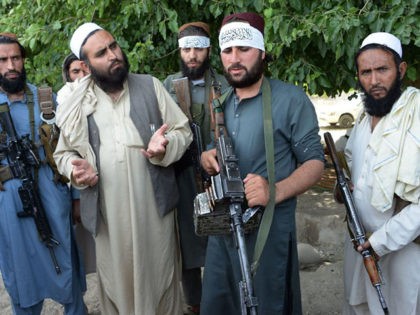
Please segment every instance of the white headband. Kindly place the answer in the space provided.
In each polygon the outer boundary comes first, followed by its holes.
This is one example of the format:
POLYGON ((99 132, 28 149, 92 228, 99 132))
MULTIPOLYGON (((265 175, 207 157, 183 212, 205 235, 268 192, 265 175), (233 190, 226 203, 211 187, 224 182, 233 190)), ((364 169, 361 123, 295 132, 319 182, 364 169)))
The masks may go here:
POLYGON ((208 37, 202 36, 184 36, 178 40, 179 48, 206 48, 210 47, 210 40, 208 37))
POLYGON ((76 58, 80 58, 80 53, 81 47, 85 39, 94 31, 102 29, 103 28, 94 23, 89 22, 83 24, 77 28, 73 34, 71 39, 70 42, 70 48, 73 53, 78 57, 76 58))
POLYGON ((227 48, 235 46, 246 46, 256 48, 265 51, 264 44, 264 39, 262 33, 257 29, 253 27, 247 23, 241 22, 233 22, 226 24, 221 28, 219 36, 219 44, 221 51, 227 48))

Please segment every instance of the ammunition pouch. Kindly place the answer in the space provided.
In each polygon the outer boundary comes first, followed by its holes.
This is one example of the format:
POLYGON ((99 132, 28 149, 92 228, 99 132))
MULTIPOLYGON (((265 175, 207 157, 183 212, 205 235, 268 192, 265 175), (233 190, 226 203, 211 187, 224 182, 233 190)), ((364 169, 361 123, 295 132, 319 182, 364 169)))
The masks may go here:
MULTIPOLYGON (((232 233, 231 220, 229 208, 230 202, 229 200, 214 200, 211 191, 211 187, 209 187, 206 192, 201 193, 197 195, 194 201, 194 212, 193 217, 194 221, 195 233, 200 236, 221 235, 226 235, 232 233)), ((262 215, 261 211, 252 214, 247 222, 244 222, 243 228, 245 234, 251 233, 258 228, 262 215)), ((242 218, 246 216, 244 211, 242 218)), ((245 211, 251 210, 249 209, 245 211)))
POLYGON ((59 131, 58 127, 54 124, 49 124, 43 123, 39 129, 39 133, 42 145, 43 145, 46 157, 46 161, 53 171, 54 175, 54 181, 57 182, 59 181, 63 183, 68 183, 69 179, 58 172, 58 168, 53 157, 53 154, 57 145, 59 137, 59 131))

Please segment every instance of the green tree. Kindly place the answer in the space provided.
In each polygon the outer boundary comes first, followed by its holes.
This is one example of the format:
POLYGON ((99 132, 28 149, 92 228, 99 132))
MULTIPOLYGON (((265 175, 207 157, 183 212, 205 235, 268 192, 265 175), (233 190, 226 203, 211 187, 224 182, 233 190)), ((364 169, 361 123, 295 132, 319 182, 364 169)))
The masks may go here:
MULTIPOLYGON (((420 26, 419 0, 314 0, 290 0, 286 1, 272 0, 184 0, 101 0, 0 0, 0 30, 15 32, 24 46, 28 48, 27 68, 29 80, 37 84, 47 83, 57 89, 62 85, 60 72, 62 60, 69 51, 68 43, 72 33, 82 22, 93 21, 110 31, 116 38, 128 56, 132 72, 149 73, 161 79, 168 74, 178 70, 178 60, 176 34, 178 27, 184 23, 196 20, 208 21, 212 29, 213 56, 218 56, 217 32, 224 16, 232 12, 254 11, 264 16, 266 23, 265 32, 266 50, 274 57, 267 70, 271 76, 303 86, 309 93, 333 95, 355 87, 354 55, 364 37, 372 31, 388 31, 400 38, 403 44, 404 58, 409 64, 406 83, 419 85, 420 71, 420 26)), ((212 58, 213 65, 220 69, 219 58, 212 58)))

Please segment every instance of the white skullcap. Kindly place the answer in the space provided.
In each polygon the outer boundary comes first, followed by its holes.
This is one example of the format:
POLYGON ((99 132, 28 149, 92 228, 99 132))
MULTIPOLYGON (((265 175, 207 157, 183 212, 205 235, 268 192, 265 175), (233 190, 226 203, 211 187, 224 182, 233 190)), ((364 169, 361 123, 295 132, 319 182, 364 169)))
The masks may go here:
POLYGON ((392 34, 384 32, 377 32, 369 35, 364 39, 361 46, 360 45, 360 49, 370 44, 377 44, 385 46, 395 52, 402 58, 402 48, 400 40, 392 34))
POLYGON ((86 38, 93 32, 97 30, 103 29, 103 28, 94 23, 90 22, 83 24, 76 29, 71 38, 70 43, 70 48, 73 53, 79 58, 80 58, 80 53, 82 45, 86 38))

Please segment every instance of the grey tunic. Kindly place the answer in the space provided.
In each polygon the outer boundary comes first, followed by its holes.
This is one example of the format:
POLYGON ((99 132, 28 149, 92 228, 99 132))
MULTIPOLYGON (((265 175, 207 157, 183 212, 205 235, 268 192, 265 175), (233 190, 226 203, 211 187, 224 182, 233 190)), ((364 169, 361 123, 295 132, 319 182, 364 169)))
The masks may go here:
MULTIPOLYGON (((291 198, 275 206, 273 220, 266 244, 262 253, 254 280, 255 295, 258 299, 258 313, 266 315, 271 314, 301 314, 301 308, 295 218, 296 198, 291 198)), ((309 99, 301 90, 294 86, 277 80, 270 80, 274 139, 274 157, 276 182, 288 177, 296 169, 298 164, 311 160, 323 160, 323 150, 318 133, 319 129, 314 108, 309 99)), ((201 315, 220 314, 232 315, 241 313, 238 286, 241 276, 238 254, 231 235, 209 237, 204 273, 201 315)), ((237 155, 242 178, 251 172, 267 178, 267 172, 264 139, 262 100, 262 91, 254 97, 238 101, 233 93, 226 99, 224 112, 226 125, 237 155)), ((245 236, 249 256, 253 255, 257 231, 245 236)))

